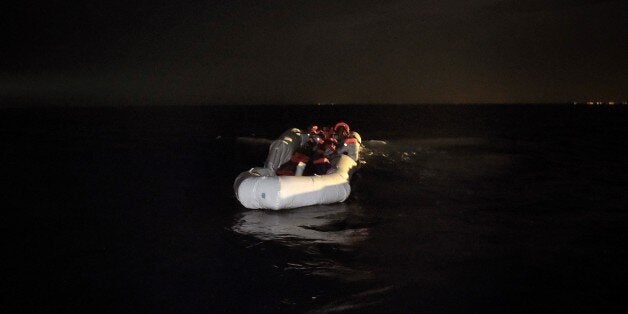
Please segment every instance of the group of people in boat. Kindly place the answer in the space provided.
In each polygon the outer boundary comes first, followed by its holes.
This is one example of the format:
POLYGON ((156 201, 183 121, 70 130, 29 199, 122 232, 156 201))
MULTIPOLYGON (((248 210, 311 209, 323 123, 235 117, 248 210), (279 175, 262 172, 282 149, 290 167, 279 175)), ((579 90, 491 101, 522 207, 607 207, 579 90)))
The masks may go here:
POLYGON ((276 170, 276 174, 280 176, 291 175, 301 175, 297 169, 305 164, 302 175, 306 176, 317 175, 323 175, 333 173, 334 169, 334 160, 342 154, 346 154, 357 160, 357 152, 352 152, 347 148, 359 144, 359 139, 354 132, 351 132, 348 124, 342 121, 335 124, 333 128, 328 126, 320 127, 316 125, 311 125, 308 129, 308 140, 306 144, 295 151, 290 160, 283 164, 276 170))

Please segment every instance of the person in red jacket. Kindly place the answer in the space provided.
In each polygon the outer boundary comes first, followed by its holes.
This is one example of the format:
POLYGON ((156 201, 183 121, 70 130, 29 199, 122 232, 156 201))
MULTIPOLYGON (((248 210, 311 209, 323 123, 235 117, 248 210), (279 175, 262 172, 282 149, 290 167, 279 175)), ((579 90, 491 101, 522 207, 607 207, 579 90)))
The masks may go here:
POLYGON ((334 138, 330 138, 325 140, 323 144, 314 154, 312 159, 313 167, 313 173, 317 175, 321 175, 328 174, 333 172, 333 167, 330 161, 330 157, 336 152, 337 142, 334 138))
POLYGON ((310 158, 304 152, 298 151, 294 153, 289 161, 283 164, 275 171, 278 176, 294 176, 296 172, 298 164, 303 161, 306 165, 310 158))
MULTIPOLYGON (((275 171, 278 176, 290 176, 299 175, 297 168, 301 161, 307 165, 311 158, 316 152, 316 150, 324 144, 324 137, 323 132, 319 129, 317 125, 310 125, 307 130, 309 138, 305 146, 297 149, 288 161, 283 164, 275 171)), ((308 173, 303 173, 306 175, 312 175, 308 173)))
POLYGON ((348 124, 342 121, 337 123, 334 127, 334 136, 338 141, 338 146, 337 150, 338 154, 344 154, 349 156, 357 161, 359 157, 359 151, 358 147, 361 141, 359 137, 355 132, 351 132, 348 124))
POLYGON ((340 143, 342 143, 342 141, 350 136, 350 129, 348 124, 344 122, 341 121, 337 123, 336 124, 333 129, 334 134, 340 143))
POLYGON ((323 144, 324 142, 325 136, 323 132, 318 126, 314 125, 313 125, 308 128, 308 132, 309 138, 307 144, 308 151, 311 153, 315 151, 318 146, 323 144))

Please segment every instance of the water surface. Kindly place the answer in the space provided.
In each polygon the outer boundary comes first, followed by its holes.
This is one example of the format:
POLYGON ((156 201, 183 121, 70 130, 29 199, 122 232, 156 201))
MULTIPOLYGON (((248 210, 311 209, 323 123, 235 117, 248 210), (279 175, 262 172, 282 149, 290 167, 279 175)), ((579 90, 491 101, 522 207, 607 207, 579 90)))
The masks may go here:
POLYGON ((359 311, 400 312, 593 312, 626 310, 626 221, 627 162, 625 158, 628 112, 624 107, 537 106, 227 106, 3 108, 0 115, 2 170, 5 185, 5 242, 8 248, 6 285, 12 311, 130 312, 309 312, 359 311), (310 123, 331 124, 344 119, 365 138, 365 163, 353 179, 351 196, 345 203, 274 212, 244 209, 233 196, 232 182, 240 172, 263 163, 270 140, 290 127, 305 127, 310 123))

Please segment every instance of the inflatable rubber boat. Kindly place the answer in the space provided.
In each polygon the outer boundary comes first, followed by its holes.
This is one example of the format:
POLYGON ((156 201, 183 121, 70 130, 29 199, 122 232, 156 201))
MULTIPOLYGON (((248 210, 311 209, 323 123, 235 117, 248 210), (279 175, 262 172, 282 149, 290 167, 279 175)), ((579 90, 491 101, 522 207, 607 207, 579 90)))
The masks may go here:
POLYGON ((309 139, 309 135, 296 128, 285 132, 276 140, 271 143, 268 156, 263 167, 256 167, 242 173, 237 177, 234 183, 234 189, 236 197, 244 207, 252 209, 271 209, 275 210, 341 202, 347 199, 351 191, 349 181, 352 174, 357 169, 361 139, 357 132, 352 132, 351 137, 358 140, 352 143, 344 144, 337 149, 337 153, 331 161, 334 169, 330 174, 307 176, 277 176, 276 171, 279 167, 290 159, 295 150, 305 145, 309 139))

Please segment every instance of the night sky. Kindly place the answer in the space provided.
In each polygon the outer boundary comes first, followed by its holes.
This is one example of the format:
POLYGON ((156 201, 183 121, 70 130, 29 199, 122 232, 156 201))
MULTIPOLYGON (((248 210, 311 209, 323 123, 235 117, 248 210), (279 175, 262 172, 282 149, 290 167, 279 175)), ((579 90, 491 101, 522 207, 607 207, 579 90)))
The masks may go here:
POLYGON ((0 96, 6 99, 68 99, 94 101, 179 104, 190 103, 516 103, 545 103, 595 100, 624 102, 628 97, 628 26, 628 1, 488 0, 465 1, 457 0, 421 1, 392 0, 374 1, 191 1, 142 0, 138 1, 86 1, 17 2, 1 10, 2 46, 0 58, 0 96))

